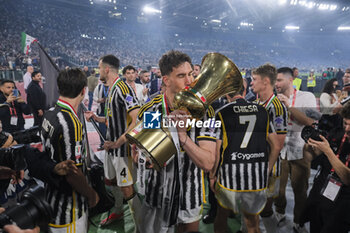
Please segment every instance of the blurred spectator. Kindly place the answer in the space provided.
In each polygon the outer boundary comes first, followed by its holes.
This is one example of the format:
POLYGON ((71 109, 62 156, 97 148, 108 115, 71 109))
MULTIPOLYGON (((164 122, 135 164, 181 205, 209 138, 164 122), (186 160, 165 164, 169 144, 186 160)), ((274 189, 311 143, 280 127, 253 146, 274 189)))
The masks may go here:
POLYGON ((342 79, 344 75, 344 72, 340 67, 338 71, 336 74, 335 78, 337 79, 339 88, 341 90, 343 87, 343 81, 342 79))
POLYGON ((302 82, 302 79, 298 77, 299 73, 299 72, 298 68, 295 67, 291 70, 293 70, 293 87, 298 90, 300 90, 302 82))
POLYGON ((329 115, 333 114, 333 110, 340 102, 336 94, 336 89, 338 85, 338 82, 336 78, 334 78, 329 80, 328 80, 324 86, 322 93, 320 97, 320 110, 322 114, 329 114, 329 115))
POLYGON ((30 114, 31 112, 29 105, 27 105, 20 95, 19 91, 15 87, 15 83, 10 80, 3 80, 0 85, 0 91, 1 89, 0 98, 0 103, 4 104, 0 106, 0 119, 2 123, 3 129, 5 132, 12 133, 16 131, 23 130, 25 122, 23 117, 23 113, 26 114, 30 114), (16 91, 18 94, 18 98, 15 94, 16 91))
POLYGON ((192 74, 195 79, 199 74, 201 70, 201 65, 197 64, 196 63, 193 67, 193 73, 192 74))
POLYGON ((93 101, 93 94, 95 89, 98 84, 98 77, 97 77, 94 69, 93 71, 92 69, 90 77, 89 75, 87 79, 88 83, 88 95, 89 97, 88 110, 91 111, 91 109, 93 101))
POLYGON ((86 77, 89 77, 90 76, 90 72, 88 66, 84 66, 83 69, 84 74, 85 72, 86 77))
POLYGON ((27 67, 27 71, 23 77, 24 87, 24 89, 27 93, 27 91, 28 86, 32 80, 32 74, 34 70, 33 66, 29 65, 27 67))
POLYGON ((342 81, 343 79, 343 91, 344 91, 348 92, 348 96, 350 96, 350 68, 347 68, 345 71, 344 75, 342 81))
POLYGON ((314 91, 315 86, 316 88, 316 78, 314 74, 314 70, 311 70, 308 76, 307 81, 307 91, 311 92, 312 94, 314 91))
POLYGON ((149 100, 149 96, 150 86, 151 85, 150 80, 151 82, 150 77, 150 72, 149 72, 146 70, 142 70, 140 73, 140 82, 143 87, 144 102, 147 102, 149 100))
POLYGON ((315 110, 317 105, 315 96, 309 92, 299 91, 293 88, 293 70, 287 67, 278 68, 278 74, 275 86, 280 100, 287 107, 289 115, 288 130, 284 147, 281 152, 282 163, 281 161, 280 189, 278 197, 275 199, 276 215, 279 221, 285 220, 285 212, 287 204, 286 195, 285 197, 288 178, 290 177, 292 187, 294 195, 294 211, 293 228, 294 232, 305 232, 305 227, 300 220, 302 212, 306 202, 308 186, 308 181, 310 174, 310 161, 303 155, 303 148, 305 143, 301 137, 302 128, 307 125, 311 126, 315 121, 307 116, 309 112, 315 110))
POLYGON ((27 100, 28 104, 31 108, 34 118, 34 124, 32 125, 37 126, 35 125, 41 126, 41 125, 46 104, 46 96, 42 89, 40 85, 40 83, 42 80, 42 76, 40 72, 36 71, 35 70, 32 74, 32 80, 27 89, 27 100))
MULTIPOLYGON (((94 91, 93 98, 94 102, 96 102, 98 107, 97 106, 96 114, 99 116, 105 116, 105 103, 108 97, 109 86, 105 83, 107 82, 105 81, 102 83, 98 84, 94 91)), ((106 137, 106 124, 104 123, 97 123, 99 124, 99 128, 101 132, 105 139, 106 137)), ((100 147, 97 149, 101 150, 105 150, 103 148, 104 142, 102 138, 100 136, 100 147)))
POLYGON ((154 95, 152 94, 159 92, 161 89, 162 81, 161 72, 160 74, 160 70, 158 67, 156 71, 154 74, 154 78, 151 78, 150 95, 154 95))

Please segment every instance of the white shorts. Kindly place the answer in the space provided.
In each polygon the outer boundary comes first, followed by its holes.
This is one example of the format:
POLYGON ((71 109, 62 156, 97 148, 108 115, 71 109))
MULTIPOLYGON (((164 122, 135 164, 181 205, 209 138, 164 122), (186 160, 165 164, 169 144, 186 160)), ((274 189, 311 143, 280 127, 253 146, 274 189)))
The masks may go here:
POLYGON ((267 197, 270 198, 272 197, 273 198, 277 197, 279 195, 280 181, 280 177, 273 176, 269 176, 268 181, 268 186, 266 192, 267 197))
POLYGON ((164 214, 163 210, 160 208, 155 208, 150 207, 144 202, 142 205, 141 210, 141 214, 139 215, 144 216, 140 220, 140 225, 139 229, 138 229, 140 233, 166 233, 173 232, 174 228, 174 226, 171 227, 167 226, 165 222, 163 221, 161 216, 164 214))
POLYGON ((84 213, 83 216, 74 222, 70 224, 68 224, 62 227, 56 227, 50 226, 49 228, 49 232, 52 233, 87 233, 88 231, 88 222, 87 213, 84 213))
POLYGON ((232 210, 236 213, 240 212, 240 210, 248 214, 257 215, 264 209, 266 202, 266 194, 265 190, 253 192, 239 192, 231 191, 223 187, 216 183, 215 189, 216 191, 216 197, 218 202, 223 208, 232 210))
POLYGON ((133 166, 131 157, 120 157, 109 155, 106 151, 105 155, 104 164, 104 169, 105 177, 110 180, 116 179, 118 187, 124 187, 128 186, 133 185, 133 174, 132 170, 133 166))
POLYGON ((178 214, 178 223, 186 224, 188 223, 192 223, 198 221, 202 218, 203 206, 200 206, 194 209, 184 210, 180 210, 178 214))

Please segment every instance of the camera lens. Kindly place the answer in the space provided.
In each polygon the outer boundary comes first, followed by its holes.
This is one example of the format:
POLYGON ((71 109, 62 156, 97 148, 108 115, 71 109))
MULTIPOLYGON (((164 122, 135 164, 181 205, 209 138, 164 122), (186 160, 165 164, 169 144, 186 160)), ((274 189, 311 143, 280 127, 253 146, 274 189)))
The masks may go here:
POLYGON ((51 208, 45 199, 45 192, 43 188, 37 185, 32 187, 27 191, 23 194, 22 202, 13 207, 11 207, 4 212, 0 216, 0 227, 3 228, 7 224, 12 224, 14 223, 18 226, 23 229, 33 228, 36 226, 40 226, 41 228, 45 228, 51 220, 52 212, 51 208))

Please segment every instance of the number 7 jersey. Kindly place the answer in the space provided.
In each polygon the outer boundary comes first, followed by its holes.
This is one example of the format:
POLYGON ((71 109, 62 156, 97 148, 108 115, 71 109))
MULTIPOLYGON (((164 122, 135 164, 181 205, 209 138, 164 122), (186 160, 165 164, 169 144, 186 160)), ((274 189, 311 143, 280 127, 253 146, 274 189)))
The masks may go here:
POLYGON ((222 141, 221 154, 219 169, 218 182, 220 186, 231 191, 235 191, 239 192, 246 191, 259 191, 266 189, 267 183, 268 161, 268 143, 267 141, 268 133, 275 131, 269 120, 269 115, 265 108, 257 104, 248 102, 241 98, 233 102, 226 105, 217 111, 217 120, 221 120, 221 127, 218 131, 219 136, 222 141))

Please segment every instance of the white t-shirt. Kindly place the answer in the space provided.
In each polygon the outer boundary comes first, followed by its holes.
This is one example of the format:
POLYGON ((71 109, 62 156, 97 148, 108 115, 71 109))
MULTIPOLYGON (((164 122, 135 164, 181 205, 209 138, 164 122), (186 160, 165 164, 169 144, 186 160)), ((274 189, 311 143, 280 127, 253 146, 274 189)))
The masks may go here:
POLYGON ((28 86, 32 80, 31 74, 30 72, 26 72, 24 76, 23 75, 24 89, 26 90, 28 86))
POLYGON ((147 93, 144 97, 143 92, 144 86, 141 84, 135 83, 136 90, 136 94, 137 98, 139 101, 141 105, 145 103, 146 100, 147 102, 147 93))
POLYGON ((320 97, 320 110, 322 114, 327 114, 332 115, 333 113, 333 109, 339 104, 338 102, 338 98, 336 94, 334 93, 333 92, 332 96, 327 93, 322 93, 320 97), (333 103, 331 102, 334 101, 333 103))
MULTIPOLYGON (((304 126, 295 121, 291 115, 289 121, 287 134, 284 146, 281 152, 281 158, 289 160, 297 160, 303 158, 303 148, 305 141, 301 137, 301 132, 304 126)), ((308 110, 313 109, 311 110, 317 111, 316 106, 317 108, 316 98, 312 93, 303 91, 297 91, 296 94, 295 103, 294 107, 295 107, 300 111, 306 114, 308 110)), ((290 103, 292 106, 294 93, 290 97, 290 103)))

